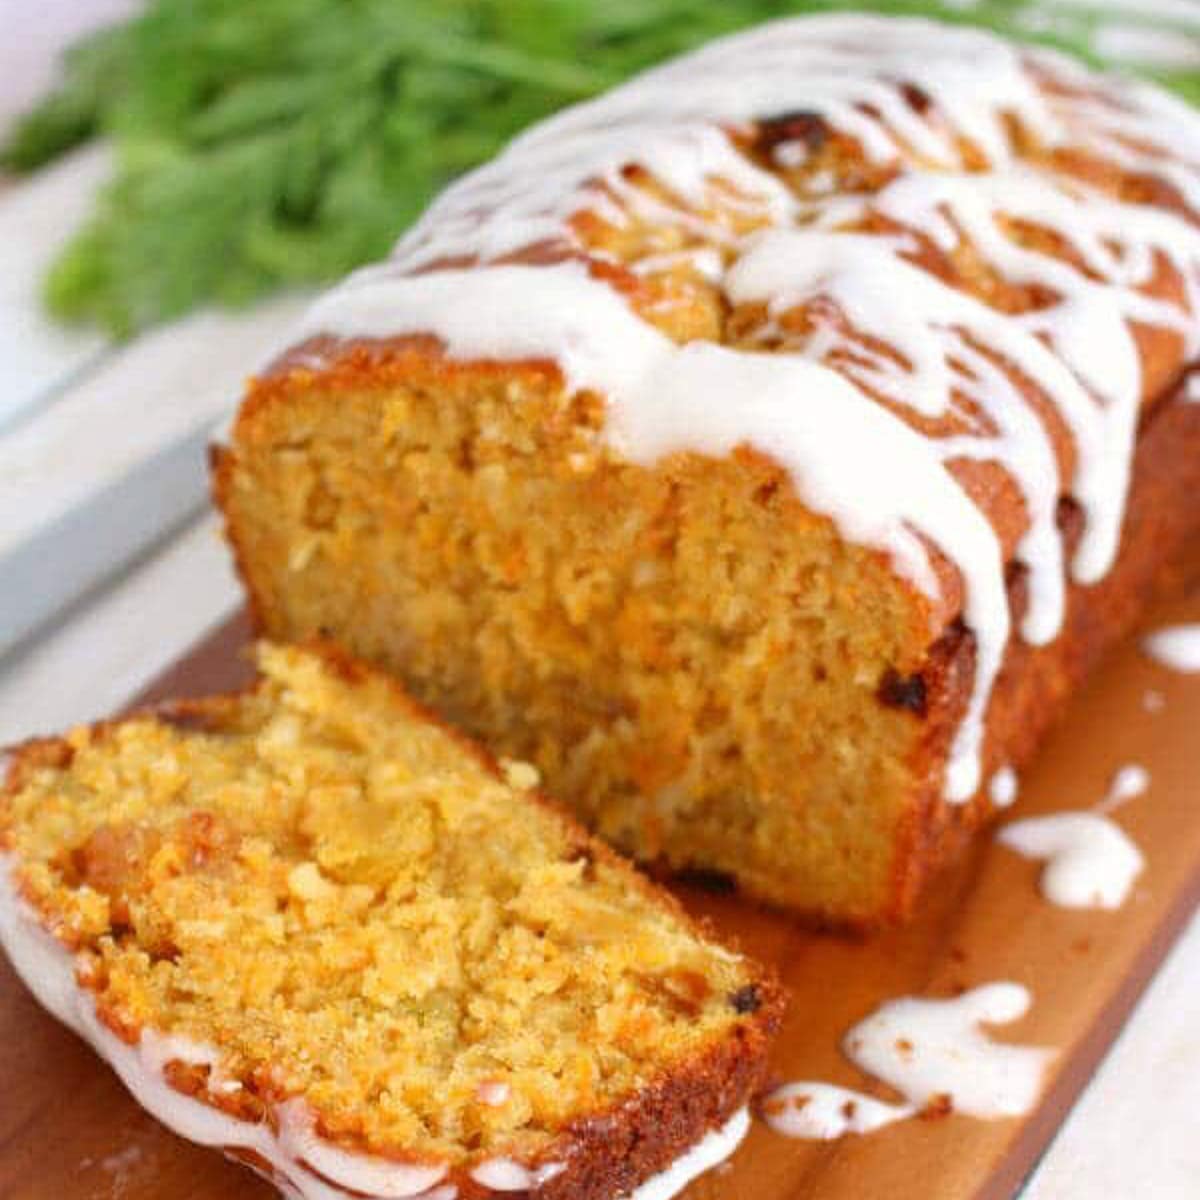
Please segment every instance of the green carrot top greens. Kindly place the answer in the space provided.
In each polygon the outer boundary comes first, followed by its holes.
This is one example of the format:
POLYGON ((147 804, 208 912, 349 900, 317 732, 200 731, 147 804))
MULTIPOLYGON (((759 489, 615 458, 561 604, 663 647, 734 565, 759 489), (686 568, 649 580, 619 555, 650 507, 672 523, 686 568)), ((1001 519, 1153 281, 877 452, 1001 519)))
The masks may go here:
MULTIPOLYGON (((315 284, 383 254, 440 187, 491 155, 518 130, 557 108, 605 89, 643 67, 723 33, 775 16, 847 7, 827 0, 329 0, 150 0, 142 16, 94 35, 69 50, 62 84, 17 124, 0 153, 0 167, 31 171, 85 140, 104 135, 114 146, 118 166, 89 220, 63 252, 45 282, 48 305, 60 318, 97 324, 121 337, 206 303, 237 305, 280 288, 315 284)), ((1090 58, 1099 12, 1052 0, 874 0, 859 7, 970 22, 1061 46, 1090 58)), ((1200 102, 1200 69, 1163 80, 1200 102)))

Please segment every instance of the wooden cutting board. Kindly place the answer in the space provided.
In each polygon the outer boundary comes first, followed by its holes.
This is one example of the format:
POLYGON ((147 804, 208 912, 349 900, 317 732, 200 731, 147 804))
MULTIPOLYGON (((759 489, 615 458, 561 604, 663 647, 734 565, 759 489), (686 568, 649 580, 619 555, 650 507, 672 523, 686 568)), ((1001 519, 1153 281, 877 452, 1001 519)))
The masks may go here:
MULTIPOLYGON (((1071 912, 1046 904, 1036 888, 1039 867, 982 838, 969 862, 942 878, 914 925, 864 942, 817 935, 735 899, 681 890, 687 905, 710 916, 749 951, 776 964, 791 993, 791 1010, 773 1057, 778 1079, 816 1079, 871 1088, 837 1050, 842 1032, 880 1003, 901 993, 941 996, 987 981, 1010 979, 1026 984, 1035 995, 1032 1010, 1022 1021, 997 1032, 998 1038, 1058 1047, 1057 1064, 1039 1108, 1026 1119, 985 1122, 958 1116, 905 1122, 875 1134, 824 1144, 789 1141, 757 1123, 731 1163, 691 1185, 690 1200, 873 1200, 884 1197, 960 1200, 1011 1196, 1036 1161, 1200 896, 1200 676, 1168 673, 1129 645, 1113 656, 1076 703, 1024 782, 1016 815, 1089 807, 1101 798, 1116 767, 1137 761, 1152 773, 1148 793, 1120 808, 1115 815, 1146 853, 1147 865, 1134 894, 1119 913, 1071 912), (1148 690, 1162 694, 1163 706, 1154 712, 1144 704, 1148 690)), ((81 1042, 40 1011, 0 960, 0 1196, 10 1200, 209 1200, 272 1196, 271 1190, 243 1169, 174 1137, 136 1107, 113 1075, 81 1042)), ((235 620, 205 641, 154 685, 147 698, 199 694, 240 684, 249 674, 243 654, 246 625, 235 620)), ((1200 620, 1199 594, 1156 612, 1154 622, 1200 620)))

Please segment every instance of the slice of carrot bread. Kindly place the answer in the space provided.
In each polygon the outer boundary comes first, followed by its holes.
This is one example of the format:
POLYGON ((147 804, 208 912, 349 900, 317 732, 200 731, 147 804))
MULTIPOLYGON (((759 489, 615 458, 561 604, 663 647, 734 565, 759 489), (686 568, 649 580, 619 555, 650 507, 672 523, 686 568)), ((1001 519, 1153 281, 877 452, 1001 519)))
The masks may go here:
POLYGON ((0 806, 0 934, 12 962, 42 1003, 92 1042, 143 1105, 178 1132, 248 1162, 290 1195, 468 1198, 518 1190, 544 1197, 608 1200, 673 1167, 679 1184, 736 1146, 781 1008, 780 991, 757 967, 717 943, 673 902, 536 794, 534 769, 514 762, 500 768, 432 720, 389 680, 328 647, 264 647, 259 651, 260 683, 244 694, 184 704, 28 744, 14 754, 0 806))

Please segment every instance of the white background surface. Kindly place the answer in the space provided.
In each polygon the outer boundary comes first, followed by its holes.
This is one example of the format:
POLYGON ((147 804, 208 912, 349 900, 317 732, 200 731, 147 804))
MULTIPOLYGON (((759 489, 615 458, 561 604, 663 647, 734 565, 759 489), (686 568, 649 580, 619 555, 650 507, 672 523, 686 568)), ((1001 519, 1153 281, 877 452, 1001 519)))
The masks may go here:
MULTIPOLYGON (((236 391, 238 373, 256 366, 260 350, 292 319, 289 307, 258 315, 232 332, 223 320, 203 317, 117 353, 93 336, 65 333, 48 326, 36 307, 35 271, 77 216, 104 167, 97 155, 87 155, 38 184, 0 187, 0 413, 19 404, 34 412, 16 433, 0 434, 0 544, 64 504, 80 479, 107 480, 125 464, 135 443, 152 453, 154 436, 133 430, 139 410, 184 425, 217 412, 221 390, 236 391), (87 397, 112 406, 112 417, 94 437, 80 438, 83 421, 70 415, 87 397), (148 388, 138 362, 157 364, 159 384, 148 388), (55 461, 76 467, 65 476, 53 469, 55 461), (47 469, 33 472, 34 454, 32 446, 47 469)), ((1198 1200, 1200 1192, 1200 923, 1194 920, 1025 1189, 1027 1200, 1198 1200)), ((212 516, 202 516, 104 588, 96 590, 19 649, 0 658, 0 744, 104 715, 124 702, 199 637, 236 609, 240 597, 212 516)), ((129 7, 118 0, 0 0, 0 123, 50 77, 53 46, 92 16, 129 7)), ((1173 6, 1192 6, 1192 0, 1166 0, 1173 6)))

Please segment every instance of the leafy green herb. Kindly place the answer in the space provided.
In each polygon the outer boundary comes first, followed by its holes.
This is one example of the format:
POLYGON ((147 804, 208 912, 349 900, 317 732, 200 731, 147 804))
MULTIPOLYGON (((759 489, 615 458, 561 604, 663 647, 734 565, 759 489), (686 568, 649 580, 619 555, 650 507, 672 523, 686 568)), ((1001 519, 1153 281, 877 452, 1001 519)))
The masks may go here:
MULTIPOLYGON (((445 182, 491 155, 515 132, 552 110, 603 90, 639 69, 727 31, 781 14, 846 7, 828 0, 361 0, 151 0, 142 16, 88 38, 69 52, 63 85, 23 118, 0 153, 0 166, 31 171, 87 139, 105 135, 115 147, 118 168, 89 222, 68 246, 47 277, 46 296, 51 310, 63 319, 95 323, 121 337, 209 302, 237 305, 277 289, 323 282, 383 253, 445 182)), ((863 7, 966 21, 1059 45, 1088 57, 1099 14, 1077 4, 1034 0, 875 0, 863 7)), ((1180 71, 1163 81, 1200 101, 1200 71, 1180 71)))

